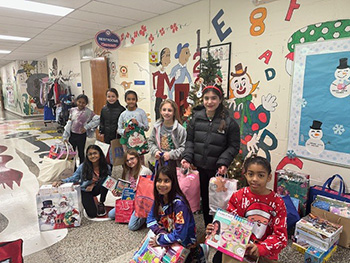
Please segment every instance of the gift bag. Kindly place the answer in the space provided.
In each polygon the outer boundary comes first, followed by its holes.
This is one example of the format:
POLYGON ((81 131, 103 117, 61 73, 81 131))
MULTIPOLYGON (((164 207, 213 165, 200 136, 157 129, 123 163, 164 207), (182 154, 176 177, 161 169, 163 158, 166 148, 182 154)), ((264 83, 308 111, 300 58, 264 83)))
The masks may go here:
POLYGON ((153 203, 154 199, 153 190, 154 186, 153 175, 151 178, 142 176, 140 176, 138 182, 136 189, 135 202, 135 215, 140 218, 147 218, 148 214, 151 210, 153 203))
POLYGON ((184 169, 177 167, 177 177, 179 184, 180 187, 182 191, 185 195, 190 205, 192 213, 200 210, 200 182, 199 175, 198 171, 187 170, 185 174, 183 170, 184 169))
POLYGON ((141 155, 148 153, 149 149, 148 148, 148 143, 145 134, 144 129, 136 125, 131 122, 129 122, 128 126, 130 130, 126 135, 126 142, 127 148, 131 148, 134 149, 141 155))
POLYGON ((307 205, 307 213, 311 212, 310 211, 310 208, 312 203, 318 194, 319 195, 324 196, 338 200, 348 202, 350 202, 350 195, 349 193, 345 193, 345 183, 343 179, 339 174, 336 174, 331 177, 327 179, 327 181, 322 185, 324 186, 318 186, 316 185, 310 188, 308 200, 307 205), (331 188, 331 185, 336 178, 338 178, 340 182, 339 189, 339 191, 336 191, 331 188))
POLYGON ((295 206, 294 205, 292 200, 290 196, 288 195, 284 195, 286 196, 282 196, 282 198, 285 204, 287 212, 287 228, 288 230, 294 227, 296 223, 296 222, 300 220, 300 216, 295 206))
POLYGON ((134 200, 124 200, 118 199, 116 200, 115 209, 115 222, 122 223, 128 223, 134 210, 134 200))
POLYGON ((61 193, 53 191, 50 192, 46 191, 43 194, 43 191, 39 192, 36 197, 37 207, 37 211, 39 226, 40 231, 44 231, 56 229, 69 228, 76 227, 80 226, 81 220, 81 213, 82 209, 81 200, 81 193, 80 186, 74 186, 69 192, 66 188, 66 191, 61 193))
POLYGON ((23 263, 22 250, 23 245, 23 241, 22 239, 18 239, 18 240, 6 242, 0 242, 0 262, 19 263, 23 263))
POLYGON ((209 207, 210 209, 209 214, 213 216, 216 212, 218 208, 226 209, 228 203, 233 193, 237 191, 237 182, 239 182, 235 179, 228 179, 227 177, 223 177, 216 174, 216 176, 211 178, 209 182, 209 207))
MULTIPOLYGON (((47 156, 45 156, 40 166, 40 170, 39 175, 37 179, 38 179, 40 185, 50 183, 52 183, 59 180, 67 178, 73 175, 74 172, 75 158, 71 159, 69 159, 70 154, 66 154, 65 158, 63 159, 52 159, 47 156)), ((69 149, 69 147, 67 144, 67 149, 69 149)))
POLYGON ((124 153, 123 148, 121 144, 119 139, 113 139, 115 140, 111 140, 110 145, 110 149, 109 153, 111 157, 112 155, 113 165, 113 166, 122 165, 123 163, 123 157, 124 153))
POLYGON ((309 175, 287 169, 284 169, 276 171, 277 177, 277 193, 282 196, 287 195, 291 197, 297 198, 300 202, 300 213, 302 216, 306 214, 306 207, 308 195, 309 185, 309 175))
POLYGON ((300 202, 300 213, 303 217, 306 213, 306 206, 308 194, 310 176, 306 174, 300 172, 284 169, 285 166, 289 164, 293 165, 300 169, 304 168, 303 167, 303 163, 298 157, 292 158, 287 157, 289 156, 285 156, 276 167, 275 177, 274 182, 274 191, 279 194, 283 196, 284 195, 288 195, 291 197, 297 198, 300 202))

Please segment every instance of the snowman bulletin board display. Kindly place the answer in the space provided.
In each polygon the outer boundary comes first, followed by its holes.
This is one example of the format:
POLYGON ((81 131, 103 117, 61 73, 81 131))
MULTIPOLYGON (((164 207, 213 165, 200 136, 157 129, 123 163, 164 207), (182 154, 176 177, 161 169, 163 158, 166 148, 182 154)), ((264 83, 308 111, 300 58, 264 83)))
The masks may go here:
POLYGON ((337 164, 343 166, 350 166, 350 56, 350 37, 336 40, 321 41, 296 45, 295 50, 290 123, 289 128, 288 149, 294 151, 297 156, 308 158, 324 162, 337 164))

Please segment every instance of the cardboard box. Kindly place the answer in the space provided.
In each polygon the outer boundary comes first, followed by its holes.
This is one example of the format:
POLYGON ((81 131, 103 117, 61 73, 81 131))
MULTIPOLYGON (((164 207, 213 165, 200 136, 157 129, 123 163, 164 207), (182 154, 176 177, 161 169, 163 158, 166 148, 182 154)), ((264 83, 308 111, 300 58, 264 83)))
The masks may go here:
POLYGON ((330 222, 325 219, 316 216, 312 214, 309 214, 301 219, 296 223, 295 234, 296 238, 307 242, 311 245, 322 250, 327 251, 331 247, 338 242, 341 233, 343 229, 343 226, 330 222))
POLYGON ((350 247, 350 219, 332 213, 318 208, 313 206, 311 206, 311 213, 315 215, 325 219, 333 223, 335 223, 343 226, 343 230, 340 236, 338 245, 348 248, 350 247))
POLYGON ((37 212, 40 231, 44 231, 56 229, 68 228, 80 226, 81 220, 82 205, 81 204, 81 195, 80 186, 74 186, 74 191, 69 192, 64 194, 56 193, 46 195, 40 194, 36 195, 37 208, 37 212))

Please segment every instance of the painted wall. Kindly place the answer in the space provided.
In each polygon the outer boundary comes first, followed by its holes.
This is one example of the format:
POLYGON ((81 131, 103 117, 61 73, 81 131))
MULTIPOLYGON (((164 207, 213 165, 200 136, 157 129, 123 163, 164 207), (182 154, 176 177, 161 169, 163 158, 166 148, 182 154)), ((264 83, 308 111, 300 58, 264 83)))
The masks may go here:
MULTIPOLYGON (((304 42, 312 40, 311 35, 307 36, 303 35, 305 26, 314 25, 316 29, 322 22, 348 18, 349 0, 279 0, 266 4, 256 6, 250 1, 242 1, 218 0, 214 1, 202 1, 189 6, 124 29, 117 32, 122 38, 124 47, 148 43, 150 51, 156 51, 159 55, 163 48, 167 47, 170 51, 170 63, 164 70, 171 79, 171 70, 179 63, 179 58, 174 57, 180 43, 182 48, 187 42, 190 55, 186 66, 191 78, 187 77, 181 82, 185 84, 193 82, 195 78, 194 69, 199 57, 195 55, 198 40, 200 47, 205 47, 208 39, 212 39, 212 45, 231 42, 231 72, 239 75, 240 63, 243 71, 251 78, 249 84, 255 87, 250 102, 250 113, 252 122, 242 133, 245 151, 258 148, 259 154, 269 156, 271 160, 273 169, 285 157, 288 150, 288 132, 291 96, 291 71, 293 63, 293 46, 288 45, 289 41, 304 42), (299 38, 290 39, 292 35, 301 29, 299 38), (197 30, 200 30, 200 42, 197 36, 197 30)), ((311 174, 312 183, 319 183, 335 173, 343 175, 350 186, 349 168, 302 159, 304 164, 303 172, 311 174)), ((238 124, 243 113, 238 106, 236 98, 231 98, 231 109, 235 114, 238 124)), ((118 51, 113 51, 106 55, 115 62, 116 70, 123 60, 118 61, 118 51)), ((151 74, 159 71, 159 67, 150 65, 150 95, 153 88, 151 74)), ((71 49, 60 52, 60 57, 67 57, 73 64, 71 49)), ((120 92, 120 80, 117 76, 110 86, 117 87, 120 92)), ((148 110, 153 111, 154 101, 151 101, 148 110)), ((164 95, 168 95, 168 86, 164 85, 164 95)), ((322 37, 323 32, 318 30, 317 35, 322 37)), ((338 36, 334 34, 326 38, 333 38, 338 36)), ((49 57, 59 57, 57 53, 49 57)), ((298 169, 292 166, 290 168, 298 169)))
POLYGON ((40 99, 42 95, 42 79, 47 78, 47 66, 46 61, 16 61, 11 63, 10 63, 0 69, 1 77, 3 81, 2 90, 4 98, 4 103, 5 109, 22 116, 40 115, 43 114, 43 101, 40 99))

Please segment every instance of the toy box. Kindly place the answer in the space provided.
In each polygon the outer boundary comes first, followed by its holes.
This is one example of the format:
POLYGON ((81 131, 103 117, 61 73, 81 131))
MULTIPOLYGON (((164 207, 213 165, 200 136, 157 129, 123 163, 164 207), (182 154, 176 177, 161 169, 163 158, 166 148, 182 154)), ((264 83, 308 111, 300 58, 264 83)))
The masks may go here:
POLYGON ((303 239, 311 245, 320 249, 326 251, 331 247, 338 242, 341 233, 343 228, 341 225, 335 224, 311 214, 309 214, 301 219, 301 220, 297 222, 295 231, 295 235, 297 239, 303 239))
POLYGON ((81 211, 82 211, 80 186, 74 186, 74 190, 63 194, 59 193, 54 193, 45 195, 43 194, 38 194, 36 197, 37 207, 37 211, 40 231, 44 231, 56 229, 68 228, 80 226, 81 220, 81 211))
POLYGON ((163 256, 162 261, 164 263, 174 263, 172 262, 180 263, 184 263, 186 259, 190 252, 190 250, 183 247, 183 246, 176 244, 175 244, 170 247, 167 250, 166 254, 163 256))
POLYGON ((39 189, 39 190, 38 194, 43 196, 48 195, 50 195, 58 192, 58 190, 55 186, 54 188, 51 184, 49 185, 42 185, 39 189))
POLYGON ((305 263, 324 263, 328 261, 332 254, 336 251, 337 247, 336 245, 332 247, 327 251, 326 252, 317 248, 311 246, 306 250, 304 260, 305 258, 305 263))
POLYGON ((211 235, 208 236, 205 242, 207 244, 228 255, 229 256, 242 261, 244 257, 246 248, 252 233, 253 223, 242 217, 228 213, 228 212, 221 209, 218 209, 213 219, 214 229, 211 235))

